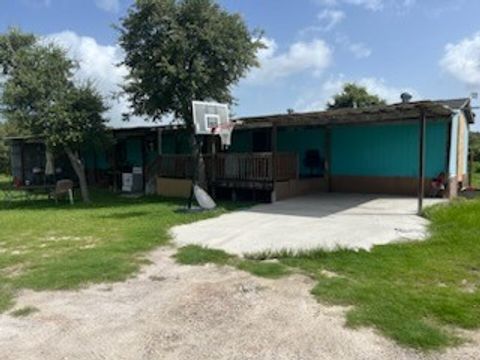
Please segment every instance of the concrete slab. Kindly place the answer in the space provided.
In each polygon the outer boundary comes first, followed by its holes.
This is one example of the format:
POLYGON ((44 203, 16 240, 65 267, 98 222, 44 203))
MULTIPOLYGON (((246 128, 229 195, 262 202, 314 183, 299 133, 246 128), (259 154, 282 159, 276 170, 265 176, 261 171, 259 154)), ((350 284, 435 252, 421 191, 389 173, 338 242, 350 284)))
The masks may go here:
MULTIPOLYGON (((337 248, 362 249, 370 250, 372 246, 399 241, 424 239, 427 235, 428 221, 416 215, 417 200, 412 198, 354 194, 330 194, 311 195, 282 201, 272 204, 256 206, 248 210, 226 214, 216 218, 191 224, 174 227, 172 233, 175 243, 181 246, 195 244, 212 248, 222 249, 229 253, 240 255, 269 251, 291 250, 295 251, 317 249, 333 250, 337 248)), ((437 203, 443 200, 427 199, 426 205, 437 203)))

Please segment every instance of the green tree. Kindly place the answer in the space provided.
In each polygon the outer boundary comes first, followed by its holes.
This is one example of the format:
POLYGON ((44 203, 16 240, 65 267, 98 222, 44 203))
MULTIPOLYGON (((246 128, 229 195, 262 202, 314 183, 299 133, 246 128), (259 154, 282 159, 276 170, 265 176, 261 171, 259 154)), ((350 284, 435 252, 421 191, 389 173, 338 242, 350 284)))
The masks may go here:
MULTIPOLYGON (((136 0, 119 26, 120 37, 119 41, 126 54, 123 64, 130 70, 124 89, 131 102, 133 115, 148 116, 155 121, 162 119, 166 115, 173 114, 175 118, 183 120, 190 133, 193 156, 199 160, 199 145, 194 135, 192 100, 212 100, 230 104, 234 100, 231 93, 232 87, 245 75, 251 67, 258 66, 256 53, 263 45, 247 27, 240 15, 228 13, 212 0, 136 0)), ((196 167, 194 182, 199 178, 198 165, 196 167)))
POLYGON ((470 135, 470 151, 472 152, 474 161, 476 162, 480 162, 480 132, 471 132, 470 135))
MULTIPOLYGON (((6 56, 4 51, 0 56, 3 61, 2 65, 6 78, 1 96, 3 107, 2 113, 8 121, 31 134, 44 139, 47 148, 54 152, 62 152, 66 153, 78 178, 83 200, 88 203, 90 200, 85 173, 84 165, 79 154, 90 139, 103 139, 106 127, 106 121, 101 115, 106 109, 102 98, 89 82, 78 86, 72 80, 76 66, 74 62, 67 57, 64 50, 51 44, 42 44, 38 42, 26 42, 24 46, 20 46, 16 49, 12 46, 5 46, 6 49, 15 49, 6 56)), ((0 36, 0 43, 8 43, 22 35, 16 30, 0 36)), ((23 35, 25 39, 33 35, 23 35)))
POLYGON ((8 149, 4 141, 4 138, 8 136, 7 135, 4 123, 0 122, 0 174, 4 174, 8 172, 9 168, 9 158, 8 149))
POLYGON ((9 152, 9 148, 5 142, 5 138, 12 136, 26 135, 26 133, 17 128, 13 123, 6 121, 2 121, 0 116, 0 174, 5 174, 10 172, 9 152))
POLYGON ((327 105, 328 109, 353 108, 359 108, 377 105, 383 105, 387 102, 375 95, 369 94, 366 88, 353 83, 348 83, 344 85, 342 92, 334 96, 333 103, 328 103, 327 105))

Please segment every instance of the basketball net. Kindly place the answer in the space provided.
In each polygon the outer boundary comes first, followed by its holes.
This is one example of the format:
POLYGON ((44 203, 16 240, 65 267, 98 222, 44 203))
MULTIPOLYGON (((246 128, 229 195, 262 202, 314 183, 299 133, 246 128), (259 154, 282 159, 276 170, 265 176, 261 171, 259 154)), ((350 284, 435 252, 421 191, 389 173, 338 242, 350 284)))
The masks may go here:
POLYGON ((229 148, 231 145, 232 133, 234 128, 234 124, 230 122, 228 123, 220 124, 220 125, 212 129, 212 134, 217 135, 220 137, 222 146, 225 150, 225 148, 229 148))

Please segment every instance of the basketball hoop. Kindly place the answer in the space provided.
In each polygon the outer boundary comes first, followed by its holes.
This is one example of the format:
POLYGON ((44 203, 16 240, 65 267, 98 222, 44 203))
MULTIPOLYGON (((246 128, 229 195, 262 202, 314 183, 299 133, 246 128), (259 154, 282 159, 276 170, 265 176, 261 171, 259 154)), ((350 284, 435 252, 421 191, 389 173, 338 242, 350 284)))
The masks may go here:
POLYGON ((197 135, 214 135, 220 137, 223 149, 231 146, 232 133, 234 126, 230 119, 229 109, 227 104, 223 104, 210 102, 193 101, 193 116, 195 127, 195 131, 197 135))
POLYGON ((231 145, 232 133, 234 128, 234 124, 231 122, 227 122, 229 123, 218 124, 220 125, 212 129, 212 134, 215 135, 219 136, 221 141, 222 146, 224 149, 228 149, 231 145))

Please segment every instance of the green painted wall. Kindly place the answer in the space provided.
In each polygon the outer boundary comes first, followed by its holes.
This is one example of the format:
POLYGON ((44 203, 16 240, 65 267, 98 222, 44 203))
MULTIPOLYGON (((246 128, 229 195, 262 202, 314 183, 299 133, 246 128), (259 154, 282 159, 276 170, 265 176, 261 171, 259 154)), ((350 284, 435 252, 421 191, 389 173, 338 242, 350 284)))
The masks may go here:
POLYGON ((190 154, 191 152, 188 135, 187 131, 174 131, 176 132, 169 131, 171 132, 166 132, 162 134, 162 154, 190 154))
POLYGON ((133 166, 143 166, 143 162, 142 151, 143 143, 141 138, 132 138, 126 140, 126 161, 133 166))
MULTIPOLYGON (((331 167, 333 175, 364 176, 391 176, 414 177, 418 175, 418 167, 419 127, 418 123, 403 124, 342 126, 332 127, 332 139, 331 167)), ((448 120, 442 121, 429 122, 427 126, 426 143, 426 177, 434 177, 447 168, 448 120)))
POLYGON ((240 153, 251 152, 253 148, 253 144, 252 131, 250 130, 234 130, 232 134, 232 143, 229 152, 236 153, 240 153))
MULTIPOLYGON (((288 128, 279 128, 277 138, 278 138, 277 145, 277 150, 281 152, 293 152, 298 153, 300 164, 300 176, 306 176, 310 175, 310 169, 304 165, 304 162, 307 150, 318 150, 321 157, 324 159, 326 158, 325 143, 325 128, 296 128, 290 127, 288 128)), ((316 175, 324 175, 322 174, 318 174, 318 170, 316 175)))
POLYGON ((109 164, 106 151, 101 149, 93 150, 95 149, 91 148, 84 152, 83 157, 84 157, 85 165, 86 169, 91 170, 95 168, 99 170, 106 170, 110 168, 110 164, 109 164))

